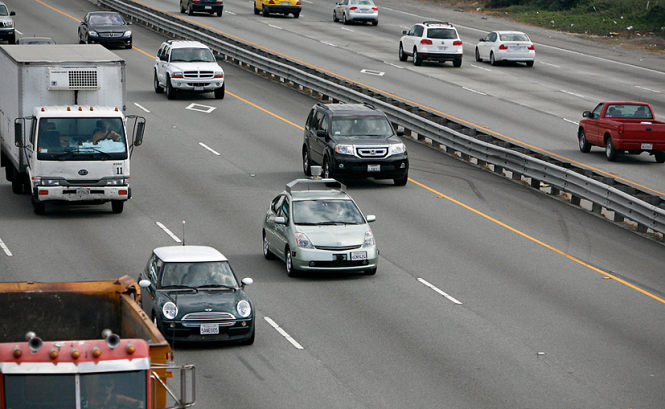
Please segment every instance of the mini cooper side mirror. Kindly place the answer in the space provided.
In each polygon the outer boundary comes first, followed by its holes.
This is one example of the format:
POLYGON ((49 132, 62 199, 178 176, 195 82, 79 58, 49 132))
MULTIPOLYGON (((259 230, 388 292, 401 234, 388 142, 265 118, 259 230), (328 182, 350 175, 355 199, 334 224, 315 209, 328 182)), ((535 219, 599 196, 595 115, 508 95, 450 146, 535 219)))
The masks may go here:
POLYGON ((243 285, 244 286, 253 284, 253 279, 248 277, 242 279, 241 282, 243 285))
POLYGON ((151 286, 151 282, 150 281, 146 279, 143 279, 139 281, 139 286, 142 288, 147 288, 151 286))

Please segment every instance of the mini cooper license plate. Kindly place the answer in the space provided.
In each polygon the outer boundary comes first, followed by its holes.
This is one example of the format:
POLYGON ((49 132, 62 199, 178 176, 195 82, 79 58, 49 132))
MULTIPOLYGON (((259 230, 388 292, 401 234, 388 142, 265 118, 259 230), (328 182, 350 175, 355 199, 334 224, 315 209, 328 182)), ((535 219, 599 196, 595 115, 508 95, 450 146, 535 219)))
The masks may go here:
POLYGON ((380 172, 380 164, 372 165, 371 164, 367 166, 367 171, 370 172, 380 172))
POLYGON ((351 260, 363 260, 367 259, 367 252, 365 251, 361 251, 359 252, 352 252, 350 253, 351 257, 351 260))
POLYGON ((218 324, 201 324, 200 329, 200 334, 203 335, 215 334, 219 334, 219 328, 218 324))
POLYGON ((85 196, 90 194, 90 189, 88 188, 77 188, 76 193, 79 196, 85 196))
POLYGON ((653 149, 653 144, 649 143, 642 143, 641 145, 641 149, 649 150, 653 149))

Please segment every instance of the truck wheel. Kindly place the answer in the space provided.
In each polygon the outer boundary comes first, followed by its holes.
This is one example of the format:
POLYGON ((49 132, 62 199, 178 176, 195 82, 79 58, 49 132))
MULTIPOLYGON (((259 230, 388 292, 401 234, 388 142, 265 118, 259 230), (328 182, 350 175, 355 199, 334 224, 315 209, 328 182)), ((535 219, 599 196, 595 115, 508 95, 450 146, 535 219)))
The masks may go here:
POLYGON ((665 151, 658 151, 654 152, 654 155, 657 163, 665 163, 665 151))
POLYGON ((40 202, 36 200, 33 199, 33 209, 35 214, 38 215, 43 215, 45 212, 45 204, 44 202, 40 202))
POLYGON ((124 208, 124 201, 119 200, 115 200, 111 202, 112 210, 113 213, 118 214, 122 213, 124 208))
POLYGON ((591 146, 586 139, 585 133, 584 129, 580 128, 578 134, 579 148, 581 152, 586 153, 590 152, 591 146))
POLYGON ((612 142, 611 137, 607 137, 606 142, 606 154, 607 160, 612 162, 616 161, 618 157, 618 153, 616 149, 614 147, 612 142))
POLYGON ((166 78, 166 91, 167 99, 171 100, 175 99, 176 95, 176 91, 173 87, 171 83, 171 79, 168 75, 166 78))
POLYGON ((397 186, 404 186, 407 184, 408 180, 408 174, 402 178, 394 179, 394 184, 397 186))
POLYGON ((21 176, 23 176, 15 169, 13 169, 12 174, 11 183, 12 181, 12 192, 15 194, 22 194, 23 192, 24 184, 21 176))
POLYGON ((225 93, 225 84, 223 84, 222 87, 215 90, 214 91, 214 95, 216 99, 224 99, 225 93))
POLYGON ((164 88, 159 85, 158 76, 156 70, 154 73, 154 88, 156 93, 159 94, 163 93, 164 92, 164 88))
POLYGON ((303 160, 303 169, 305 176, 312 176, 311 171, 312 162, 309 156, 308 151, 306 145, 305 147, 304 145, 302 154, 303 160))

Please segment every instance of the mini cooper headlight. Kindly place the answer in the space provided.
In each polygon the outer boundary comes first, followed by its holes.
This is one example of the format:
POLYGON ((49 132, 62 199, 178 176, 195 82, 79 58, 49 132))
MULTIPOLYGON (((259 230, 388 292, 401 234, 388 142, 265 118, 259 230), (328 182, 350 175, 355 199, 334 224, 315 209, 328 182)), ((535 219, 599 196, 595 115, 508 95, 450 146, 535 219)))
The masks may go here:
POLYGON ((389 155, 397 155, 402 154, 406 152, 406 147, 404 143, 400 143, 398 144, 391 144, 389 147, 389 155))
POLYGON ((343 145, 339 144, 341 145, 336 145, 335 148, 336 153, 346 155, 352 155, 354 154, 353 149, 353 145, 343 145))
POLYGON ((173 319, 177 316, 178 310, 176 305, 172 302, 168 302, 166 303, 165 303, 162 309, 162 312, 164 316, 168 319, 173 319))
POLYGON ((295 236, 296 242, 298 247, 309 248, 314 248, 313 244, 311 242, 307 236, 303 233, 296 233, 295 236))
POLYGON ((373 235, 374 234, 370 231, 366 231, 365 234, 364 240, 363 247, 367 247, 375 245, 375 241, 373 235))
POLYGON ((246 300, 241 300, 237 305, 237 310, 238 314, 241 318, 245 318, 249 316, 251 313, 251 308, 250 303, 246 300))

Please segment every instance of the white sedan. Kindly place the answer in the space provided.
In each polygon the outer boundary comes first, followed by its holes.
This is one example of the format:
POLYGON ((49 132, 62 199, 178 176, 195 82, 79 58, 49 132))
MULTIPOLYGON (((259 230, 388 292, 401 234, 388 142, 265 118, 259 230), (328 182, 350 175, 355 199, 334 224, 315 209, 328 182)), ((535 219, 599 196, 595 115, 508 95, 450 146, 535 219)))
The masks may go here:
POLYGON ((529 67, 533 66, 535 59, 535 47, 529 38, 525 33, 514 31, 495 31, 488 34, 485 38, 481 38, 475 49, 475 55, 476 61, 480 62, 488 59, 492 66, 502 61, 519 62, 524 62, 529 67))

